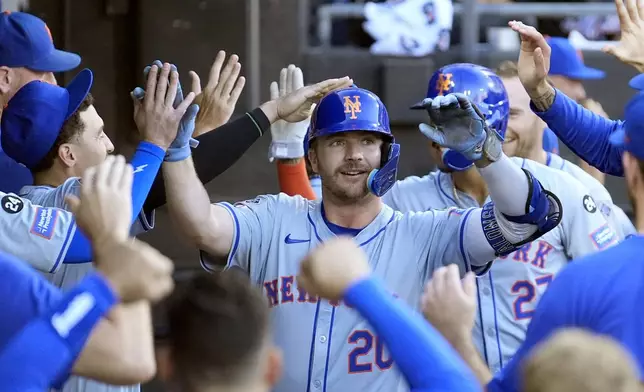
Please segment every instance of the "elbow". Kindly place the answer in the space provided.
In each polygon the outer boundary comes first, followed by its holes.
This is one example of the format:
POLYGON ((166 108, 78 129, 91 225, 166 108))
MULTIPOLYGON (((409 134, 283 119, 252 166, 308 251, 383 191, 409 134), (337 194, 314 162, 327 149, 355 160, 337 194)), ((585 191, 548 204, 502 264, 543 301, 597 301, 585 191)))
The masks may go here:
POLYGON ((133 385, 146 383, 152 380, 156 374, 157 371, 156 362, 153 357, 149 359, 138 358, 134 361, 130 358, 125 358, 121 359, 121 366, 119 366, 122 370, 118 375, 116 380, 111 380, 110 384, 119 385, 133 385))

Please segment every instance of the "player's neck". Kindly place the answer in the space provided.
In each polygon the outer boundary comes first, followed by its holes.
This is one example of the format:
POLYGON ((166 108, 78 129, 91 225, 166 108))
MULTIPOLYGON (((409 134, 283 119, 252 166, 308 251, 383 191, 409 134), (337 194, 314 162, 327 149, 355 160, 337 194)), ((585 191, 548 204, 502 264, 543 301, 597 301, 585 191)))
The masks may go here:
POLYGON ((52 169, 37 173, 33 174, 34 181, 34 185, 44 185, 53 187, 57 187, 63 184, 69 177, 66 173, 61 172, 52 168, 52 169))
POLYGON ((547 152, 541 147, 537 148, 534 148, 521 155, 521 157, 530 160, 537 162, 541 164, 546 165, 547 161, 547 152))
POLYGON ((324 213, 327 220, 334 224, 345 228, 362 229, 371 223, 381 211, 383 205, 380 199, 374 195, 370 194, 362 201, 355 203, 345 204, 335 202, 333 196, 327 195, 323 188, 323 193, 324 213))
POLYGON ((475 167, 473 167, 464 171, 456 171, 451 174, 454 185, 457 190, 466 194, 473 198, 481 205, 483 205, 489 194, 487 186, 483 178, 475 167))
POLYGON ((638 234, 644 234, 644 197, 639 198, 638 196, 637 204, 638 202, 638 206, 634 206, 633 205, 635 214, 634 219, 634 223, 638 234))

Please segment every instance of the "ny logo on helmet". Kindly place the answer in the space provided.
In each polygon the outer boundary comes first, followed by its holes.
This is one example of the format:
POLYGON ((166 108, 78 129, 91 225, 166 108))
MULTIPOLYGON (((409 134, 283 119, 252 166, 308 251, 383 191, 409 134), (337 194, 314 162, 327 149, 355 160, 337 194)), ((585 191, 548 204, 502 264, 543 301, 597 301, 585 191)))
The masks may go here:
POLYGON ((443 95, 447 92, 453 87, 454 83, 452 80, 452 76, 454 76, 450 73, 445 73, 447 74, 439 74, 438 76, 437 87, 436 85, 438 95, 443 95))
POLYGON ((356 113, 361 113, 361 107, 360 96, 356 95, 353 96, 354 100, 352 102, 351 97, 347 96, 344 97, 344 102, 345 114, 351 114, 350 119, 357 119, 356 113))

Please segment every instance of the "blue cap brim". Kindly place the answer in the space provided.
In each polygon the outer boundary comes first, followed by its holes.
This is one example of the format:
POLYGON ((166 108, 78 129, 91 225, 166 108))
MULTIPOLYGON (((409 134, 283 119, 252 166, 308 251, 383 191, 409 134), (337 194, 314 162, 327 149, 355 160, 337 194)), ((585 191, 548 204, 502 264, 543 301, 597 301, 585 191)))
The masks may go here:
POLYGON ((639 90, 644 90, 644 74, 640 74, 632 78, 629 82, 629 86, 634 89, 639 90))
POLYGON ((561 74, 571 79, 582 80, 592 80, 603 79, 606 75, 604 71, 597 69, 589 67, 584 67, 575 71, 565 72, 561 74))
POLYGON ((609 135, 609 141, 613 146, 618 147, 623 147, 625 143, 625 129, 626 128, 622 127, 620 128, 609 135))
POLYGON ((47 56, 30 65, 28 68, 35 71, 46 72, 64 72, 72 70, 78 67, 81 61, 80 56, 74 53, 59 50, 55 49, 47 56))
POLYGON ((91 70, 87 69, 84 69, 79 72, 65 88, 69 94, 69 104, 66 119, 72 116, 80 106, 83 101, 88 94, 93 84, 93 74, 91 70))

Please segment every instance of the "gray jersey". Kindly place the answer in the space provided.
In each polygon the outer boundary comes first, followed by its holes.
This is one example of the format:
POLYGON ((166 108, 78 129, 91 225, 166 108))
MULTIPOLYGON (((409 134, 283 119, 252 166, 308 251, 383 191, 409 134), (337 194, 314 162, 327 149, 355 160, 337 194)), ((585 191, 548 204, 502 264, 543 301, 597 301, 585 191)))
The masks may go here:
POLYGON ((597 204, 596 206, 606 219, 613 229, 618 235, 622 239, 629 235, 636 234, 636 230, 632 222, 621 208, 615 205, 609 192, 600 182, 574 163, 570 162, 555 154, 548 153, 546 164, 550 167, 569 173, 588 188, 592 197, 597 204))
POLYGON ((0 251, 10 254, 28 263, 38 270, 47 273, 57 271, 61 266, 76 230, 72 214, 67 211, 55 208, 50 208, 34 205, 28 200, 13 194, 0 193, 0 251))
MULTIPOLYGON (((570 260, 615 244, 619 240, 600 212, 584 208, 593 201, 588 189, 566 173, 545 166, 535 162, 518 158, 511 158, 514 162, 528 170, 549 190, 558 195, 563 207, 562 223, 554 229, 533 242, 526 244, 508 256, 501 257, 494 262, 488 274, 477 279, 477 290, 479 304, 474 337, 477 347, 493 372, 500 370, 509 360, 524 340, 527 327, 538 301, 552 279, 570 260)), ((437 171, 423 177, 410 177, 396 183, 382 200, 398 211, 425 211, 431 208, 444 208, 455 206, 460 208, 477 207, 479 203, 468 195, 455 189, 451 176, 437 171)))
MULTIPOLYGON (((49 207, 68 208, 64 197, 68 195, 80 195, 80 182, 78 178, 73 177, 68 179, 61 185, 55 188, 48 186, 26 186, 21 189, 21 196, 30 200, 34 203, 49 207)), ((62 264, 55 272, 44 274, 45 278, 62 289, 68 289, 72 287, 88 274, 94 270, 92 262, 74 264, 62 264)), ((140 391, 140 386, 113 386, 80 377, 73 376, 65 383, 62 392, 133 392, 140 391)), ((132 229, 133 235, 152 228, 154 215, 149 218, 142 213, 132 229)))
MULTIPOLYGON (((262 288, 270 306, 273 335, 276 343, 284 352, 284 375, 274 391, 384 391, 409 390, 409 386, 395 366, 383 342, 360 315, 345 304, 325 301, 309 295, 297 285, 296 278, 300 262, 307 253, 324 241, 335 236, 323 218, 320 202, 280 194, 260 197, 233 205, 221 203, 231 214, 234 225, 234 239, 226 266, 245 270, 253 281, 262 288)), ((392 294, 414 308, 418 307, 424 283, 433 271, 440 266, 457 263, 463 273, 473 265, 486 266, 489 260, 477 260, 470 252, 468 245, 487 243, 483 234, 476 238, 467 235, 466 223, 474 210, 455 209, 403 214, 384 205, 379 215, 354 237, 367 254, 375 276, 381 279, 392 294)))

